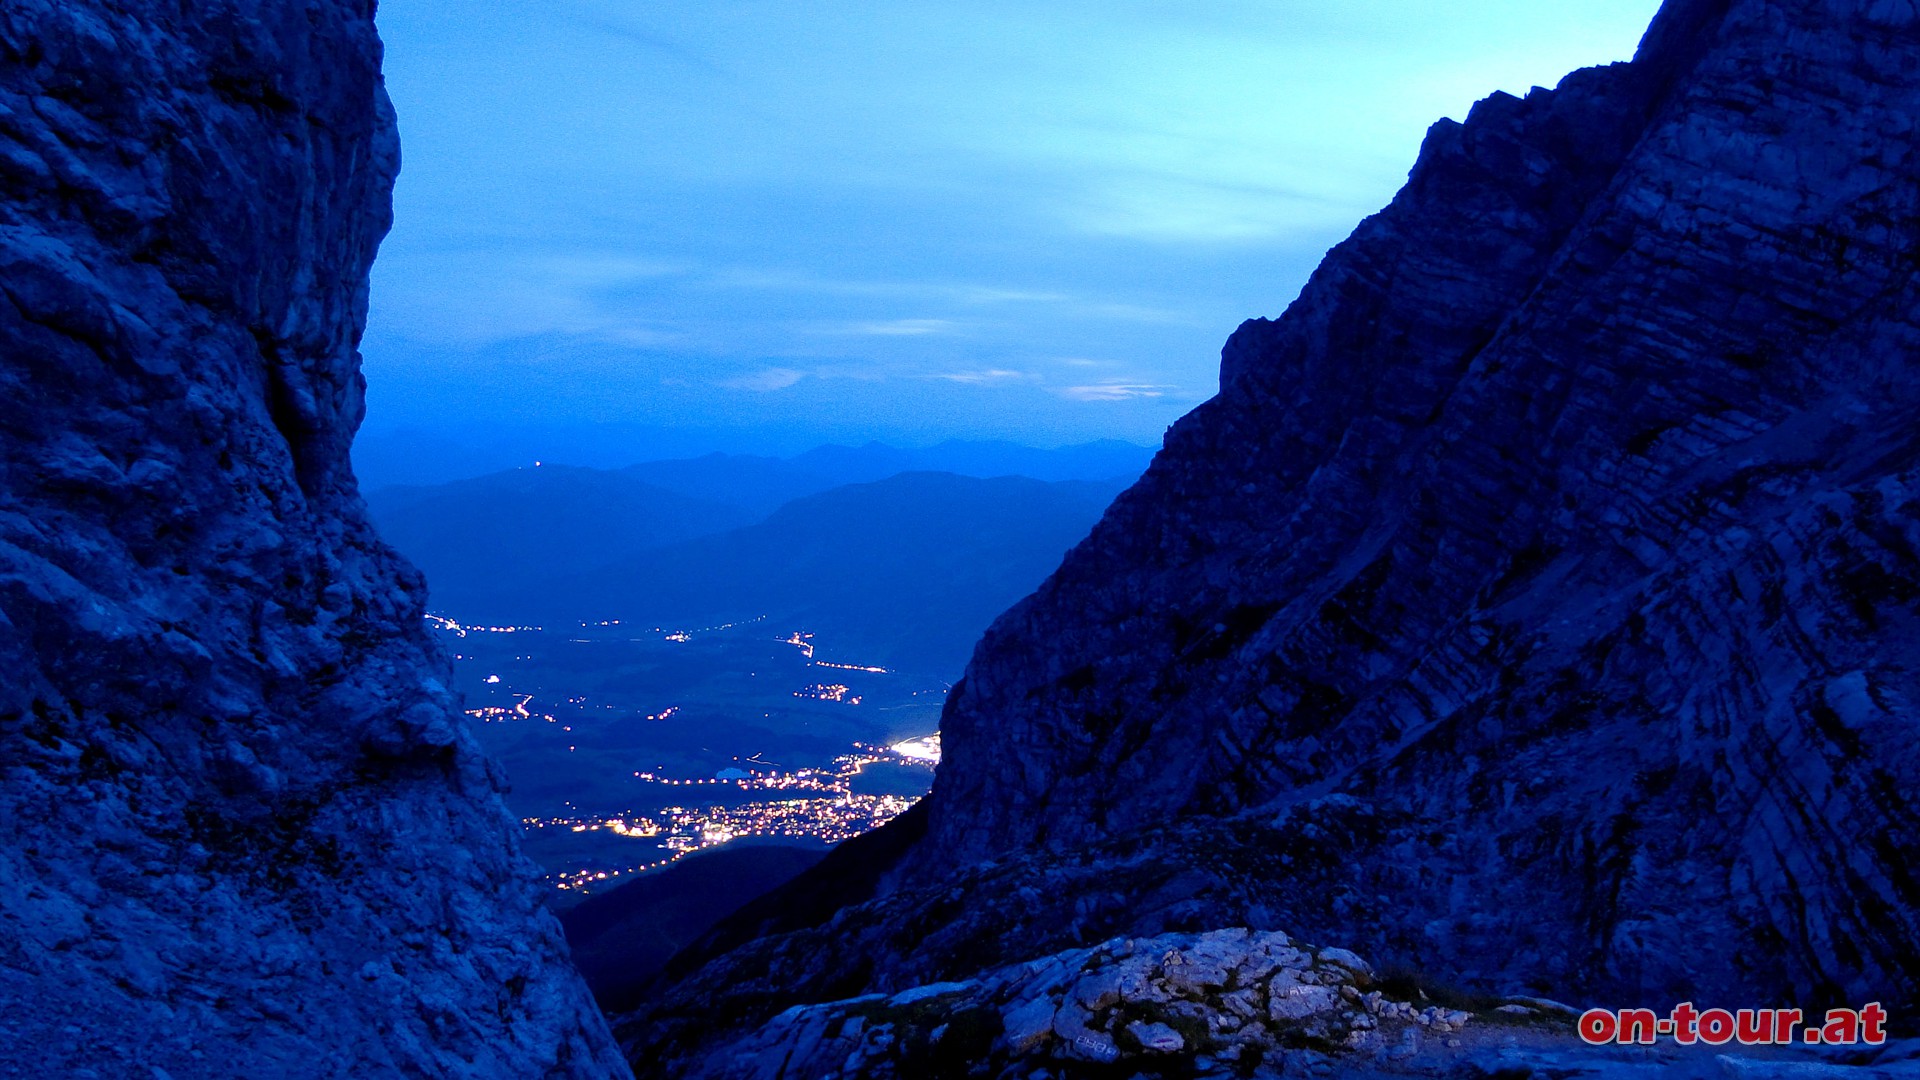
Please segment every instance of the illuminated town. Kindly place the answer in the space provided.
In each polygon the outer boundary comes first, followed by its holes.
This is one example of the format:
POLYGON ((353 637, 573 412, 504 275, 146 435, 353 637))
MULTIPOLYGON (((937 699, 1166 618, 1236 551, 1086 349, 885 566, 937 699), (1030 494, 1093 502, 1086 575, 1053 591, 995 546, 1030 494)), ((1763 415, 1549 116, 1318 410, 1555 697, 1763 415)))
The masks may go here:
POLYGON ((851 693, 851 688, 844 684, 814 684, 793 693, 795 697, 855 705, 861 704, 861 696, 851 693))
POLYGON ((636 771, 635 778, 661 786, 791 794, 799 797, 746 802, 740 805, 674 805, 644 814, 522 818, 529 835, 550 829, 573 833, 600 832, 638 840, 646 854, 628 867, 606 870, 580 870, 546 875, 543 880, 560 891, 579 891, 669 865, 692 852, 746 837, 805 839, 834 844, 877 828, 909 808, 916 800, 898 795, 854 794, 852 783, 868 767, 883 764, 933 768, 939 762, 939 738, 936 734, 884 747, 858 744, 853 752, 836 758, 832 769, 802 769, 791 772, 730 769, 721 777, 682 779, 636 771))
POLYGON ((845 655, 828 657, 814 632, 769 631, 765 616, 691 627, 660 626, 612 619, 547 630, 534 626, 476 624, 434 614, 429 625, 446 636, 477 738, 504 765, 522 809, 527 853, 547 870, 543 881, 570 900, 735 839, 830 845, 877 828, 906 810, 927 790, 940 755, 939 736, 909 737, 932 727, 950 684, 845 655))

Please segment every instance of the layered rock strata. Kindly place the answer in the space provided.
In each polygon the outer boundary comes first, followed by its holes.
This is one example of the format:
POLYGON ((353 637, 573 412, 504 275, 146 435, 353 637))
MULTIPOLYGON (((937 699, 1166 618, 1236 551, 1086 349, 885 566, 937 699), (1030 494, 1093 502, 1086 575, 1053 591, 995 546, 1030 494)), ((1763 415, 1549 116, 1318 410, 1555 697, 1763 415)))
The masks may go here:
POLYGON ((533 888, 493 771, 463 729, 441 656, 422 630, 422 582, 369 529, 346 453, 363 408, 357 345, 367 312, 367 270, 386 227, 398 151, 369 0, 171 3, 11 0, 0 11, 0 398, 0 826, 0 1074, 31 1076, 612 1076, 626 1072, 533 888))
POLYGON ((706 960, 627 1023, 627 1042, 691 1053, 730 1024, 754 1025, 786 1005, 963 978, 1007 956, 1006 933, 1034 956, 1112 936, 1233 925, 1278 926, 1459 987, 1594 1003, 1696 1000, 1920 1008, 1920 758, 1911 753, 1920 693, 1920 377, 1920 8, 1884 0, 1668 0, 1632 62, 1577 72, 1522 99, 1499 94, 1431 130, 1403 191, 1332 251, 1282 317, 1244 323, 1223 349, 1220 394, 1175 425, 1152 468, 1038 592, 1000 619, 982 642, 942 721, 946 757, 927 808, 829 862, 707 945, 706 960), (995 903, 1048 914, 1009 928, 995 903))

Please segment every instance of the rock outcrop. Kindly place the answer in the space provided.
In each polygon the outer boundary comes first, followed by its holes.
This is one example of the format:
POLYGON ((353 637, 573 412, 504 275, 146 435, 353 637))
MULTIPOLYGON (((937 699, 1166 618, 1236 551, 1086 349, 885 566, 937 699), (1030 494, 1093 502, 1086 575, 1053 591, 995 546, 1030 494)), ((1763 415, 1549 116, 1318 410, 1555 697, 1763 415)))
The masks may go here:
POLYGON ((366 314, 367 270, 386 227, 398 153, 369 0, 171 3, 10 0, 0 11, 0 529, 0 1073, 23 1076, 617 1076, 625 1071, 531 883, 493 772, 468 738, 421 620, 422 583, 368 527, 346 457, 363 402, 356 347, 366 314))
POLYGON ((1709 1044, 1589 1045, 1577 1034, 1574 1011, 1559 1002, 1529 997, 1467 1001, 1465 1009, 1427 1001, 1417 988, 1378 977, 1366 960, 1345 949, 1309 946, 1282 933, 1231 928, 1204 933, 1112 940, 982 972, 973 978, 790 1008, 697 1065, 688 1075, 703 1080, 790 1080, 797 1077, 833 1077, 839 1080, 921 1080, 968 1077, 1020 1080, 1113 1077, 1237 1080, 1315 1076, 1368 1080, 1421 1077, 1455 1080, 1651 1080, 1907 1080, 1920 1075, 1920 1041, 1841 1048, 1780 1047, 1755 1050, 1709 1044))
MULTIPOLYGON (((802 917, 771 903, 704 950, 708 960, 625 1025, 628 1044, 691 1053, 720 1026, 753 1023, 787 1004, 899 989, 1113 936, 1246 924, 1344 944, 1388 967, 1478 990, 1603 1004, 1673 1000, 1920 1008, 1920 756, 1920 425, 1920 8, 1903 0, 1668 0, 1632 62, 1577 72, 1522 99, 1500 94, 1432 129, 1403 191, 1330 254, 1282 318, 1244 323, 1224 348, 1220 394, 1175 425, 1153 466, 1047 583, 988 632, 943 718, 945 758, 927 808, 864 847, 878 859, 831 917, 802 917)), ((798 884, 815 913, 833 858, 798 884)))
MULTIPOLYGON (((1290 1060, 1305 1071, 1337 1049, 1410 1057, 1423 1036, 1445 1042, 1472 1020, 1467 1011, 1395 1000, 1372 986, 1372 968, 1345 949, 1307 947, 1283 934, 1234 928, 1202 934, 1114 940, 986 972, 964 982, 938 983, 785 1011, 749 1038, 703 1065, 711 1080, 779 1080, 784 1076, 1026 1075, 1081 1064, 1146 1067, 1203 1057, 1229 1075, 1263 1066, 1284 1070, 1290 1060)), ((1539 1015, 1525 1006, 1515 1006, 1524 1017, 1539 1015)))

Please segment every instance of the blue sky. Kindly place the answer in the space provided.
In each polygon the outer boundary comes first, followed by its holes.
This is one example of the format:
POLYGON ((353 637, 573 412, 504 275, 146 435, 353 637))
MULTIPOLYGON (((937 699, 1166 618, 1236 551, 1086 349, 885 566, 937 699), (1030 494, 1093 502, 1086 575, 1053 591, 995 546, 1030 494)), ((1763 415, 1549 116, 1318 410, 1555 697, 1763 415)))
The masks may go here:
POLYGON ((1657 5, 1653 0, 1271 3, 715 1, 687 2, 385 0, 379 16, 404 147, 395 226, 375 269, 373 315, 365 344, 370 434, 406 429, 473 443, 513 430, 562 461, 581 431, 679 431, 675 449, 798 449, 821 441, 1009 438, 1045 446, 1110 436, 1153 445, 1167 424, 1215 391, 1219 345, 1243 317, 1279 314, 1324 252, 1400 186, 1427 126, 1499 88, 1521 94, 1576 67, 1628 57, 1657 5))

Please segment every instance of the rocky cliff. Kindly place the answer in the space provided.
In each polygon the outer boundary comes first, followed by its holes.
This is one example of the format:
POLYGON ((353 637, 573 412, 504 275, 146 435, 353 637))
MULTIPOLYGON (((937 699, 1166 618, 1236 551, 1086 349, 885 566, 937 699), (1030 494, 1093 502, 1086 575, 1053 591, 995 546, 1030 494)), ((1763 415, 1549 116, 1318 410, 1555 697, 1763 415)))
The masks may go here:
POLYGON ((369 0, 210 2, 11 0, 0 10, 0 525, 0 1072, 25 1076, 608 1076, 625 1072, 530 885, 492 771, 463 731, 438 655, 421 630, 421 580, 372 535, 346 461, 363 400, 356 347, 366 314, 367 270, 386 227, 398 154, 369 0))
POLYGON ((782 1005, 912 986, 1119 936, 1252 925, 1353 947, 1387 968, 1481 992, 1533 992, 1585 1003, 1676 1001, 1920 1006, 1920 761, 1910 751, 1920 715, 1920 283, 1920 9, 1906 0, 1668 0, 1632 62, 1572 73, 1555 89, 1483 100, 1464 122, 1435 124, 1401 193, 1332 252, 1281 318, 1246 322, 1224 347, 1220 394, 1175 425, 1152 468, 1038 592, 999 620, 980 645, 942 723, 947 754, 928 807, 795 884, 806 904, 764 905, 624 1029, 629 1046, 689 1052, 724 1022, 751 1025, 782 1005), (834 871, 865 884, 823 903, 834 871))

